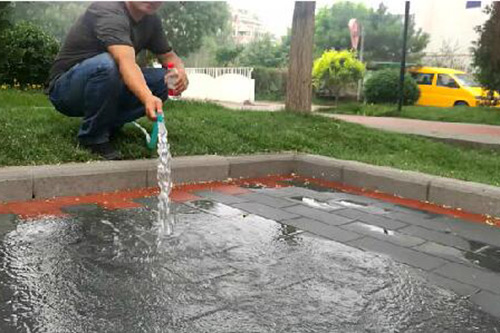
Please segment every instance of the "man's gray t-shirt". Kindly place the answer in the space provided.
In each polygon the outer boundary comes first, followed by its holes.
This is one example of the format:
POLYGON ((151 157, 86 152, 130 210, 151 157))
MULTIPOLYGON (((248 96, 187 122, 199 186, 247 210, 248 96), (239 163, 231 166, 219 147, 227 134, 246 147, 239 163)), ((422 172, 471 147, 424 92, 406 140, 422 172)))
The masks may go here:
POLYGON ((137 55, 143 48, 149 50, 155 54, 162 54, 172 50, 163 31, 160 18, 155 15, 146 15, 139 22, 135 22, 129 13, 124 2, 97 2, 91 4, 84 13, 70 29, 50 71, 49 78, 49 88, 57 78, 76 64, 107 51, 107 47, 114 45, 128 45, 134 47, 137 55))

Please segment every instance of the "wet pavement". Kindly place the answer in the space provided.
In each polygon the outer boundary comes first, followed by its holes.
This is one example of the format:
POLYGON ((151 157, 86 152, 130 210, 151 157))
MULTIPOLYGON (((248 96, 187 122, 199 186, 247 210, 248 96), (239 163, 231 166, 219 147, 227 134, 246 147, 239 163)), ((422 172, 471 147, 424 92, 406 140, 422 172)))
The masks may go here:
POLYGON ((220 191, 197 188, 189 199, 175 205, 177 223, 175 234, 158 245, 154 230, 156 198, 134 199, 145 207, 109 210, 90 204, 65 207, 66 217, 41 217, 29 220, 6 214, 0 216, 0 332, 500 332, 500 228, 415 210, 370 198, 294 183, 292 187, 270 188, 254 184, 244 191, 220 191))

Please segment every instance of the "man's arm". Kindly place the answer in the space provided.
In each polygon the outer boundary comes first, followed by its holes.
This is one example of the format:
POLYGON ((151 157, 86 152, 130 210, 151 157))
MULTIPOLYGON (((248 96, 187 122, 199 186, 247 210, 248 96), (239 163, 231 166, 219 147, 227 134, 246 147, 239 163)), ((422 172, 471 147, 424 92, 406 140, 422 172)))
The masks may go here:
POLYGON ((142 72, 136 62, 135 57, 135 51, 133 47, 126 45, 112 45, 107 48, 109 52, 117 63, 120 73, 124 82, 129 89, 144 105, 147 117, 151 120, 156 120, 156 112, 158 111, 162 112, 162 100, 152 94, 151 90, 148 87, 142 72))
POLYGON ((163 67, 167 67, 167 63, 173 63, 178 72, 179 78, 177 82, 175 87, 176 93, 180 94, 187 89, 188 83, 187 75, 186 75, 183 62, 173 51, 171 51, 157 56, 163 67))

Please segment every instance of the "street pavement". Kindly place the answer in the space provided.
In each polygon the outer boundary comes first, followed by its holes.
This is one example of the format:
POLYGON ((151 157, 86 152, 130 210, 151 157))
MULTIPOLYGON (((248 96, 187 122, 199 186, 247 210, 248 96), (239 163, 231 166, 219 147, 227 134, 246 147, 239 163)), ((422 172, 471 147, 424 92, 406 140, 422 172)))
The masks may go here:
POLYGON ((353 115, 347 115, 331 114, 321 113, 322 116, 333 118, 344 121, 354 123, 373 128, 389 131, 407 134, 413 134, 453 141, 463 141, 464 143, 479 144, 486 146, 500 146, 500 126, 473 124, 418 120, 386 117, 373 117, 353 115))

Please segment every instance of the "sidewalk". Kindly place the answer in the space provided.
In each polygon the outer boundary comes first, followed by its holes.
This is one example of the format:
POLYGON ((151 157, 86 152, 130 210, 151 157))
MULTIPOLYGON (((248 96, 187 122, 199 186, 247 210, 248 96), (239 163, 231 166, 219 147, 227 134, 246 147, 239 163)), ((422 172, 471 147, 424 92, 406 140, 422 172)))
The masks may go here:
POLYGON ((500 148, 500 126, 459 123, 428 121, 409 119, 382 117, 374 117, 351 115, 340 115, 336 114, 316 113, 329 118, 333 118, 348 122, 360 124, 368 127, 406 134, 413 134, 471 145, 477 145, 490 148, 500 148))
MULTIPOLYGON (((249 104, 240 103, 224 101, 211 101, 226 108, 234 110, 259 111, 281 111, 285 109, 285 104, 280 102, 268 101, 256 101, 249 104)), ((319 111, 323 108, 331 108, 328 106, 312 105, 312 111, 319 111)))

